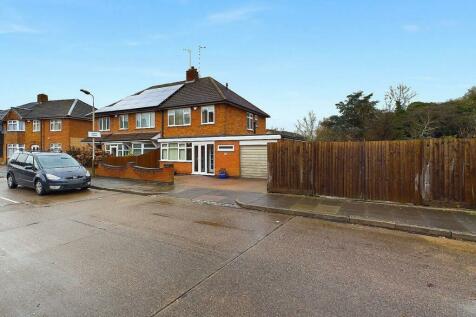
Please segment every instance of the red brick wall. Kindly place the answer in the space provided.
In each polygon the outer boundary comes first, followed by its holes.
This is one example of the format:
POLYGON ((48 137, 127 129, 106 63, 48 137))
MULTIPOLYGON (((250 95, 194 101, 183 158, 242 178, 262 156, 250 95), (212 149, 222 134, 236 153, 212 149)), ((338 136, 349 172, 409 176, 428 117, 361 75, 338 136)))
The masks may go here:
POLYGON ((174 172, 172 168, 144 168, 136 167, 130 163, 125 166, 110 166, 100 163, 96 169, 96 175, 100 176, 130 179, 135 179, 157 181, 164 183, 173 184, 174 182, 174 172))
POLYGON ((221 168, 225 168, 229 176, 238 177, 240 176, 240 148, 239 141, 216 141, 215 144, 215 174, 218 175, 218 173, 221 168), (234 145, 234 152, 222 152, 218 151, 218 145, 234 145))
POLYGON ((167 162, 161 161, 160 163, 160 167, 164 167, 165 164, 173 164, 175 172, 179 174, 191 174, 192 172, 192 162, 167 162))
MULTIPOLYGON (((119 120, 120 114, 115 115, 108 115, 110 119, 110 131, 103 131, 104 134, 112 133, 116 134, 123 133, 140 133, 155 132, 160 133, 161 129, 162 116, 160 112, 155 112, 155 128, 136 129, 136 113, 128 113, 128 129, 119 129, 119 120)), ((96 117, 96 130, 99 130, 99 120, 98 120, 101 116, 96 117)))

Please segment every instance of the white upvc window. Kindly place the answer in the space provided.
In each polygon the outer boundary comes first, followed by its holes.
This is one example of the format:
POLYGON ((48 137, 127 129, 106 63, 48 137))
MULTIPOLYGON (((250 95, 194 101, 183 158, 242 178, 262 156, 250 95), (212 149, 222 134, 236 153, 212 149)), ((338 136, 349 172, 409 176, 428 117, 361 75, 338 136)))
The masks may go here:
POLYGON ((218 145, 217 151, 218 150, 220 152, 233 152, 234 150, 234 145, 218 145))
POLYGON ((62 151, 62 147, 61 143, 51 143, 50 146, 50 151, 53 152, 60 152, 62 151))
POLYGON ((141 155, 155 149, 155 146, 151 143, 132 143, 132 152, 131 150, 132 155, 141 155))
POLYGON ((215 106, 213 105, 209 105, 211 106, 202 106, 201 109, 201 123, 204 124, 214 124, 215 122, 215 106))
POLYGON ((179 108, 181 109, 176 109, 168 110, 168 126, 186 126, 191 124, 191 109, 189 108, 179 108))
POLYGON ((136 129, 150 128, 154 128, 155 126, 155 112, 146 112, 144 113, 136 113, 136 129))
POLYGON ((119 115, 119 129, 122 130, 127 130, 128 128, 128 114, 122 114, 124 115, 119 115))
POLYGON ((24 121, 20 120, 8 120, 7 125, 7 131, 15 132, 16 131, 25 131, 25 125, 24 121))
POLYGON ((128 156, 129 154, 129 147, 127 144, 121 143, 109 143, 105 144, 105 151, 109 154, 115 156, 128 156))
POLYGON ((35 132, 39 132, 41 129, 41 121, 39 120, 33 120, 32 125, 32 131, 35 132))
POLYGON ((32 152, 36 152, 40 151, 40 146, 35 144, 33 145, 31 145, 31 150, 32 152))
POLYGON ((161 161, 188 162, 192 161, 192 143, 184 143, 173 142, 169 143, 161 143, 161 161))
POLYGON ((246 126, 247 130, 254 130, 254 115, 251 113, 247 113, 246 118, 246 126))
POLYGON ((98 120, 99 127, 99 131, 109 131, 110 129, 110 117, 100 117, 98 120))
POLYGON ((7 158, 10 158, 15 152, 20 151, 20 152, 25 150, 25 145, 23 144, 8 144, 7 147, 7 158))
POLYGON ((53 119, 55 120, 50 120, 50 131, 61 131, 62 129, 62 120, 60 119, 53 119))

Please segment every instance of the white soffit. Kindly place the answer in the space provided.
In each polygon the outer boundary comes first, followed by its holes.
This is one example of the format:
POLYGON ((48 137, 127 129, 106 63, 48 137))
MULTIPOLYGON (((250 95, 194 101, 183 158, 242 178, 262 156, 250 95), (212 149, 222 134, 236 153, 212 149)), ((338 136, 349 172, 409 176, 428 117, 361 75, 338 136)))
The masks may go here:
POLYGON ((137 95, 129 96, 119 101, 113 105, 102 108, 95 112, 99 113, 117 111, 122 111, 129 110, 152 107, 160 105, 160 104, 174 93, 183 86, 181 83, 180 85, 176 85, 146 90, 137 95))

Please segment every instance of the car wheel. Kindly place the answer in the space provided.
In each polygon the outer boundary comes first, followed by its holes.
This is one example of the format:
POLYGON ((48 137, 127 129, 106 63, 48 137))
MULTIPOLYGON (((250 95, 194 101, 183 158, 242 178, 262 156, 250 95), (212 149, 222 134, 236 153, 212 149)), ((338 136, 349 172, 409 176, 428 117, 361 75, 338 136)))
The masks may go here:
POLYGON ((35 183, 35 190, 38 195, 44 195, 46 192, 43 185, 40 180, 37 180, 35 183))
POLYGON ((10 189, 14 189, 18 186, 14 178, 13 174, 8 174, 7 179, 7 184, 10 189))

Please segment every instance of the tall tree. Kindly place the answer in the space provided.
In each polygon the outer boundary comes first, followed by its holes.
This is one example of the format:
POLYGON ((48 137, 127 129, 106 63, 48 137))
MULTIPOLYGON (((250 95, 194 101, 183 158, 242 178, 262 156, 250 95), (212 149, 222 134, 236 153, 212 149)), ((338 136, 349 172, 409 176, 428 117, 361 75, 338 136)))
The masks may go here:
POLYGON ((353 139, 364 139, 369 128, 376 117, 377 111, 376 105, 379 102, 371 100, 373 94, 364 95, 363 90, 355 93, 348 95, 346 100, 338 103, 336 106, 340 114, 338 121, 340 128, 347 131, 348 138, 353 139))
POLYGON ((405 111, 410 103, 415 98, 416 94, 410 87, 404 84, 400 84, 396 86, 390 86, 388 91, 385 94, 384 100, 388 111, 392 111, 399 112, 405 111))
POLYGON ((316 135, 318 123, 317 117, 314 111, 309 111, 307 115, 302 118, 302 119, 297 121, 296 126, 296 133, 297 133, 303 136, 309 141, 313 141, 316 139, 316 135))

